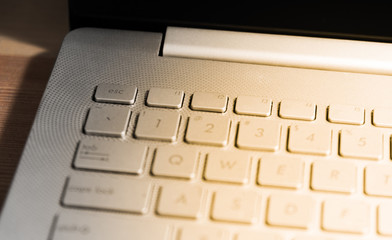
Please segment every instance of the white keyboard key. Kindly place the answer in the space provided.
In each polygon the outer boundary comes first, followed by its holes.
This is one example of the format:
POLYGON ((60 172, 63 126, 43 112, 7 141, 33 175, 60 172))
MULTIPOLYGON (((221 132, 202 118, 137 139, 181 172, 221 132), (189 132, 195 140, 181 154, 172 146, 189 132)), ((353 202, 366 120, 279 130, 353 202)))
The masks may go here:
POLYGON ((284 240, 284 238, 278 234, 269 232, 249 231, 237 233, 237 238, 234 239, 237 240, 284 240))
POLYGON ((322 228, 327 231, 338 232, 356 233, 359 234, 365 233, 369 230, 370 226, 370 208, 366 203, 358 201, 353 200, 341 199, 326 200, 323 205, 322 224, 322 228))
POLYGON ((201 226, 185 226, 187 227, 182 227, 179 231, 179 236, 178 240, 228 240, 225 236, 225 234, 223 230, 216 228, 201 226))
POLYGON ((230 132, 231 121, 228 117, 220 116, 211 116, 195 115, 197 116, 190 117, 189 120, 186 134, 184 139, 189 143, 201 144, 208 145, 219 146, 223 147, 223 146, 227 145, 228 141, 229 132, 230 132))
POLYGON ((211 219, 218 221, 245 223, 250 224, 255 222, 258 218, 258 206, 260 199, 256 192, 249 191, 227 190, 218 190, 215 194, 213 200, 211 215, 211 219))
POLYGON ((242 120, 239 125, 237 137, 236 142, 237 147, 241 149, 257 150, 272 151, 276 151, 279 149, 279 145, 281 132, 281 127, 279 123, 274 121, 270 121, 257 118, 251 118, 253 119, 242 120))
POLYGON ((279 157, 265 156, 260 160, 257 183, 263 186, 268 186, 289 188, 298 189, 303 185, 304 164, 301 159, 294 158, 281 156, 279 157))
POLYGON ((124 137, 125 135, 131 114, 131 112, 129 108, 118 106, 95 106, 90 109, 88 116, 87 121, 84 128, 86 134, 97 135, 109 136, 116 137, 124 137))
POLYGON ((332 122, 333 123, 338 123, 349 124, 360 125, 364 124, 364 120, 365 111, 363 107, 352 106, 348 105, 344 105, 334 104, 335 105, 330 105, 328 108, 328 121, 332 122))
POLYGON ((384 164, 385 165, 370 165, 365 168, 365 187, 364 189, 366 194, 371 195, 377 196, 392 197, 392 166, 384 164))
POLYGON ((261 116, 266 117, 271 115, 272 101, 271 99, 253 96, 240 96, 236 99, 235 110, 236 114, 248 115, 261 116))
POLYGON ((191 179, 195 177, 196 168, 199 155, 197 150, 192 148, 166 146, 164 147, 159 147, 156 151, 152 168, 152 174, 156 176, 175 177, 180 178, 191 179))
POLYGON ((148 96, 146 102, 148 106, 157 107, 162 107, 173 108, 178 109, 182 107, 182 105, 184 97, 184 92, 179 90, 162 88, 151 88, 148 93, 148 96))
POLYGON ((136 180, 126 177, 117 178, 101 175, 76 175, 69 178, 67 183, 63 200, 63 204, 66 206, 72 207, 96 209, 114 211, 118 211, 136 213, 142 214, 147 212, 148 207, 147 203, 149 198, 151 187, 151 183, 144 181, 136 180))
POLYGON ((390 108, 378 108, 374 109, 372 114, 373 116, 373 125, 377 126, 378 127, 392 127, 392 109, 390 108))
POLYGON ((191 105, 191 109, 196 110, 206 111, 213 112, 218 112, 222 113, 226 111, 227 107, 228 99, 227 95, 222 94, 218 93, 200 92, 195 92, 192 97, 191 105))
POLYGON ((249 176, 251 163, 251 159, 247 153, 239 152, 221 151, 217 151, 212 153, 208 154, 208 156, 204 174, 204 178, 208 181, 216 181, 232 183, 243 184, 247 183, 249 180, 249 176))
POLYGON ((142 174, 144 163, 147 152, 147 146, 140 144, 108 141, 93 139, 83 139, 79 145, 74 164, 75 168, 117 172, 137 174, 142 174))
POLYGON ((115 103, 131 105, 135 103, 137 91, 137 88, 133 86, 126 85, 110 84, 104 83, 98 85, 94 96, 96 101, 99 102, 115 103))
POLYGON ((311 154, 322 155, 329 155, 331 152, 332 132, 330 128, 326 127, 317 126, 309 125, 294 125, 289 127, 289 139, 287 148, 290 152, 299 153, 311 154))
POLYGON ((379 205, 378 210, 378 219, 377 224, 378 222, 377 230, 379 234, 386 236, 392 236, 392 203, 388 202, 389 203, 383 203, 379 205))
POLYGON ((203 193, 201 188, 196 186, 186 185, 181 185, 177 184, 175 185, 170 185, 162 187, 160 192, 158 204, 156 210, 157 214, 167 216, 172 216, 197 219, 196 218, 200 217, 201 212, 202 198, 203 193))
POLYGON ((268 205, 269 204, 267 216, 267 222, 269 225, 299 228, 305 229, 309 228, 311 224, 314 220, 315 206, 315 201, 309 196, 304 195, 284 194, 276 194, 270 196, 268 205))
POLYGON ((135 133, 136 138, 154 140, 158 140, 172 142, 176 140, 181 117, 181 116, 178 112, 170 111, 149 110, 145 110, 140 113, 138 120, 136 128, 135 133))
POLYGON ((382 134, 375 132, 371 131, 357 130, 342 130, 340 134, 340 139, 339 154, 344 157, 363 158, 373 160, 378 160, 382 158, 383 142, 383 138, 382 134))
POLYGON ((53 236, 49 239, 58 240, 106 240, 110 239, 123 240, 128 240, 130 239, 135 240, 158 239, 167 240, 170 230, 169 226, 161 224, 126 218, 120 216, 116 216, 103 214, 79 212, 62 212, 59 216, 54 227, 53 236))
POLYGON ((279 111, 279 115, 281 118, 292 119, 301 120, 305 120, 310 121, 315 120, 316 116, 316 104, 298 100, 282 100, 280 104, 279 111))
POLYGON ((351 193, 355 192, 357 183, 356 184, 357 174, 356 166, 354 163, 350 162, 331 160, 318 160, 313 163, 312 168, 311 184, 311 188, 315 190, 328 191, 346 193, 351 193))

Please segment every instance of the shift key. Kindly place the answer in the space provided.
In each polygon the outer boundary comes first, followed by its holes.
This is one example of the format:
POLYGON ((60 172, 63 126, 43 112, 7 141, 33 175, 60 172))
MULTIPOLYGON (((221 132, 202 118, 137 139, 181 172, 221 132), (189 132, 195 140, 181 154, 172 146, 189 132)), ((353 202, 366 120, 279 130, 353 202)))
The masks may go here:
POLYGON ((54 240, 105 240, 109 239, 124 240, 159 240, 166 240, 170 232, 171 227, 165 224, 153 223, 149 221, 139 220, 125 216, 117 216, 101 213, 71 212, 66 211, 60 213, 57 217, 52 235, 49 239, 54 240))
POLYGON ((126 176, 107 176, 99 174, 95 175, 91 175, 76 175, 69 177, 65 189, 64 196, 62 202, 64 206, 80 208, 84 208, 101 210, 125 212, 143 214, 147 212, 148 208, 148 201, 152 186, 149 181, 136 180, 126 176))

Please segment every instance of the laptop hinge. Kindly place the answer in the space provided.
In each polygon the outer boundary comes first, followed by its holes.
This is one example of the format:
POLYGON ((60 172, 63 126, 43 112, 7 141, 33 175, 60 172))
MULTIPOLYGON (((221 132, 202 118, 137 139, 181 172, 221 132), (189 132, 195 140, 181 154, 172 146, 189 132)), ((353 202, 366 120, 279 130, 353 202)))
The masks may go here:
POLYGON ((384 43, 349 40, 295 36, 227 31, 199 29, 190 28, 168 27, 166 33, 163 49, 163 56, 193 58, 245 63, 260 64, 307 68, 329 70, 380 74, 392 75, 392 44, 384 43))

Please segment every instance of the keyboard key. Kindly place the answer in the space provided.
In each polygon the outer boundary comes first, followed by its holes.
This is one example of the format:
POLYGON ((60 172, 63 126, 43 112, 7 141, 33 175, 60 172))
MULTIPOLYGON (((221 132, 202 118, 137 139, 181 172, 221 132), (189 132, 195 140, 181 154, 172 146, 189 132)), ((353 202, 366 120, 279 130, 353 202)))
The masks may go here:
POLYGON ((79 212, 62 212, 59 216, 54 227, 53 236, 49 239, 58 240, 106 240, 110 239, 123 240, 127 240, 131 238, 134 240, 159 239, 165 240, 168 239, 169 231, 169 227, 165 225, 157 223, 153 223, 116 216, 103 214, 79 212))
POLYGON ((378 218, 377 225, 378 223, 377 229, 378 233, 385 236, 392 236, 392 204, 388 202, 389 203, 383 203, 379 205, 378 210, 378 215, 377 213, 378 218))
POLYGON ((365 187, 364 189, 366 194, 371 195, 377 196, 392 197, 392 166, 383 164, 385 165, 370 165, 365 168, 365 187))
POLYGON ((204 174, 204 178, 209 181, 216 181, 232 183, 243 184, 247 183, 249 180, 249 176, 251 160, 247 153, 240 152, 220 151, 216 151, 218 152, 213 152, 208 155, 207 161, 204 174))
POLYGON ((95 135, 99 135, 115 137, 124 137, 126 133, 127 128, 131 114, 131 112, 129 108, 117 106, 95 106, 90 109, 87 120, 85 125, 84 130, 86 134, 95 135))
POLYGON ((278 234, 269 232, 253 231, 245 231, 237 234, 237 238, 234 239, 237 240, 284 240, 284 238, 278 234))
POLYGON ((370 208, 366 203, 358 201, 345 199, 326 200, 323 205, 322 224, 322 228, 327 231, 338 232, 354 233, 361 234, 365 233, 369 230, 370 226, 370 208))
POLYGON ((328 121, 332 122, 333 123, 338 123, 347 124, 360 125, 364 124, 364 118, 365 112, 364 108, 355 106, 345 105, 333 104, 335 105, 330 105, 328 108, 328 121))
POLYGON ((74 164, 75 168, 95 170, 136 174, 142 174, 145 159, 147 152, 147 146, 141 144, 137 144, 120 142, 106 141, 94 139, 83 139, 80 143, 77 152, 74 164))
POLYGON ((268 205, 267 222, 269 225, 278 226, 298 228, 307 229, 314 222, 315 206, 315 201, 309 196, 304 195, 284 194, 275 194, 270 196, 268 205))
POLYGON ((356 166, 354 163, 350 162, 331 160, 318 160, 313 163, 312 168, 311 184, 311 188, 315 190, 328 191, 346 193, 351 193, 355 192, 357 183, 356 184, 357 174, 356 166))
POLYGON ((271 99, 253 96, 240 96, 236 99, 235 110, 236 114, 248 115, 261 116, 266 117, 271 115, 272 101, 271 99))
POLYGON ((282 156, 278 157, 266 156, 260 160, 257 183, 263 186, 281 187, 297 189, 303 185, 304 177, 304 164, 301 159, 282 156))
POLYGON ((148 106, 156 107, 160 107, 173 108, 178 109, 182 107, 182 105, 184 97, 184 92, 179 90, 172 89, 158 88, 151 88, 148 93, 147 101, 146 101, 148 106))
POLYGON ((216 228, 209 227, 203 226, 185 226, 187 227, 182 227, 179 231, 179 236, 178 240, 228 240, 225 236, 223 230, 216 228))
POLYGON ((185 136, 185 140, 189 143, 202 144, 206 145, 219 146, 223 147, 223 146, 227 145, 228 141, 229 132, 230 132, 231 121, 228 117, 218 116, 209 116, 197 115, 189 118, 187 131, 185 136))
POLYGON ((62 201, 65 206, 71 207, 95 209, 126 212, 142 214, 147 212, 148 207, 147 203, 149 198, 151 186, 149 182, 136 180, 122 176, 121 178, 117 178, 101 175, 76 175, 69 178, 66 187, 64 197, 62 201))
POLYGON ((236 142, 237 147, 241 149, 255 150, 272 151, 277 151, 279 148, 280 139, 281 131, 281 127, 279 123, 274 121, 270 121, 256 118, 251 118, 253 119, 242 120, 239 125, 237 137, 236 142))
POLYGON ((172 142, 176 140, 181 117, 181 116, 178 112, 170 111, 149 110, 145 110, 140 113, 138 120, 135 132, 135 138, 154 140, 158 140, 172 142))
POLYGON ((258 204, 260 201, 259 197, 255 192, 249 191, 227 190, 218 190, 214 195, 211 214, 211 218, 216 221, 222 221, 244 223, 250 224, 255 222, 259 216, 258 215, 258 204))
POLYGON ((103 83, 98 85, 95 94, 95 101, 100 102, 113 103, 126 104, 131 105, 135 103, 137 91, 137 88, 133 86, 124 85, 112 84, 103 83))
POLYGON ((191 103, 191 109, 196 110, 206 111, 213 112, 217 112, 222 113, 226 111, 227 107, 228 99, 227 95, 222 94, 218 93, 196 92, 193 95, 191 103))
POLYGON ((198 151, 192 148, 188 148, 167 146, 168 147, 159 147, 156 151, 152 168, 152 174, 156 176, 175 177, 180 178, 191 179, 195 177, 195 173, 198 160, 199 156, 198 151))
POLYGON ((181 185, 178 184, 174 185, 170 185, 161 187, 158 204, 156 210, 157 214, 167 216, 172 216, 197 219, 196 218, 200 217, 201 211, 202 199, 203 193, 201 188, 196 186, 188 185, 181 185))
POLYGON ((374 109, 372 114, 373 118, 373 125, 379 127, 392 127, 392 109, 388 108, 377 108, 375 109, 374 109))
POLYGON ((378 160, 382 158, 383 142, 383 138, 382 134, 375 132, 371 131, 357 130, 342 130, 340 134, 340 139, 339 154, 344 157, 361 158, 372 160, 378 160))
POLYGON ((309 125, 294 125, 289 127, 289 132, 288 151, 296 153, 303 153, 308 154, 323 155, 325 156, 330 154, 331 152, 332 132, 330 128, 326 127, 309 125))
POLYGON ((303 120, 311 121, 315 120, 316 116, 316 106, 314 103, 304 102, 306 101, 292 100, 284 100, 280 102, 279 112, 279 116, 282 118, 290 119, 303 120))

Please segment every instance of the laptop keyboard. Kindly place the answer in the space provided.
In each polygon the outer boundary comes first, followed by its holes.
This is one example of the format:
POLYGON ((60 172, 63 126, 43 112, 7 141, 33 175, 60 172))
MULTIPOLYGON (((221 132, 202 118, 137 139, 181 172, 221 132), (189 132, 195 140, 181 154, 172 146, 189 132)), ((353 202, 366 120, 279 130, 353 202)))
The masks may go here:
POLYGON ((53 239, 108 239, 115 235, 117 240, 137 235, 139 239, 213 240, 293 239, 297 240, 320 239, 351 239, 370 233, 381 236, 392 236, 392 204, 386 200, 392 196, 392 166, 388 165, 389 158, 389 136, 383 134, 382 127, 392 127, 392 112, 387 109, 365 109, 359 106, 338 105, 320 106, 316 103, 296 100, 277 100, 256 96, 229 96, 221 93, 201 92, 190 93, 176 89, 155 88, 147 89, 144 99, 140 91, 134 86, 102 84, 97 87, 93 97, 95 102, 89 110, 83 131, 87 136, 77 145, 73 165, 75 172, 86 172, 67 178, 61 202, 64 207, 78 210, 60 214, 56 220, 53 239), (124 220, 116 215, 133 215, 136 220, 124 220), (98 217, 83 213, 93 210, 98 217), (141 222, 151 220, 147 228, 141 222), (133 111, 136 105, 140 111, 133 111))

